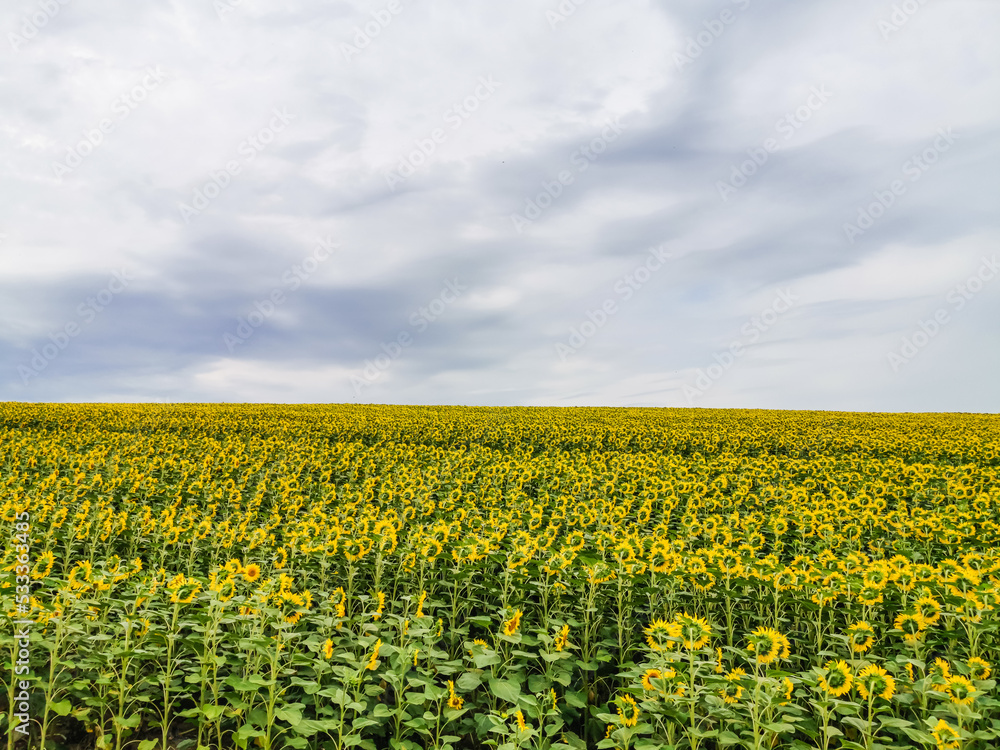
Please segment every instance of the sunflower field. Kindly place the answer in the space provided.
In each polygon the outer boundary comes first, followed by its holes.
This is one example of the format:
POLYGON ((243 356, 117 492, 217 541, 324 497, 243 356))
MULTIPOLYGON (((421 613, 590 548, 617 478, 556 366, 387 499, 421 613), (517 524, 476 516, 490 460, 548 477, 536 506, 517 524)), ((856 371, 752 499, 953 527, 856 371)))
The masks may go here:
POLYGON ((678 409, 409 407, 370 405, 26 404, 0 403, 0 604, 7 619, 0 633, 0 732, 7 749, 219 750, 226 748, 365 750, 757 748, 994 748, 1000 746, 1000 703, 994 675, 1000 667, 1000 416, 678 409))

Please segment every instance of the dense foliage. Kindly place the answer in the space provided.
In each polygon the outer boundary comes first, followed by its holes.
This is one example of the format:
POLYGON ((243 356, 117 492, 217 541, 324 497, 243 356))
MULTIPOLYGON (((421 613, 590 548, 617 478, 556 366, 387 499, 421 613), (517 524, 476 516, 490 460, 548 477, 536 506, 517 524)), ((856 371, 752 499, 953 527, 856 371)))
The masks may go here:
MULTIPOLYGON (((991 677, 998 655, 997 616, 1000 599, 1000 417, 752 411, 361 406, 0 404, 0 532, 4 533, 0 603, 13 621, 30 620, 30 746, 122 748, 486 748, 754 748, 997 747, 1000 717, 991 677), (19 604, 14 578, 28 546, 31 602, 19 604)), ((0 635, 4 658, 0 728, 9 748, 23 746, 16 669, 20 645, 8 627, 0 635)))

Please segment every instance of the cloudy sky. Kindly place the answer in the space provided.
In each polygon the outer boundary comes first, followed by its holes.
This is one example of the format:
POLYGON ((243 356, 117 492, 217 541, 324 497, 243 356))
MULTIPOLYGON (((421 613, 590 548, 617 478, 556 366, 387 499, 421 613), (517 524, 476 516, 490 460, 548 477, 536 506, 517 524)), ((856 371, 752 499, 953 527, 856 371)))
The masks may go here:
POLYGON ((448 3, 431 0, 176 0, 149 4, 104 0, 11 0, 0 18, 0 401, 217 401, 517 405, 701 406, 896 411, 1000 412, 1000 211, 1000 5, 993 0, 812 0, 562 0, 448 3))

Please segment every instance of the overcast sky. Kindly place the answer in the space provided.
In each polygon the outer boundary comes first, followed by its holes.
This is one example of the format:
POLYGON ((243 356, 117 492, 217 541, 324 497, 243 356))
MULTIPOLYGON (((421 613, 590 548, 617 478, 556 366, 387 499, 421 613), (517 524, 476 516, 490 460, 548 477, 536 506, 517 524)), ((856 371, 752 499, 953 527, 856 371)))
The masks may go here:
POLYGON ((151 4, 104 0, 10 0, 0 18, 0 401, 216 401, 516 405, 702 406, 893 411, 1000 412, 1000 44, 1000 4, 992 0, 817 0, 801 3, 755 0, 519 0, 495 1, 179 0, 151 4))

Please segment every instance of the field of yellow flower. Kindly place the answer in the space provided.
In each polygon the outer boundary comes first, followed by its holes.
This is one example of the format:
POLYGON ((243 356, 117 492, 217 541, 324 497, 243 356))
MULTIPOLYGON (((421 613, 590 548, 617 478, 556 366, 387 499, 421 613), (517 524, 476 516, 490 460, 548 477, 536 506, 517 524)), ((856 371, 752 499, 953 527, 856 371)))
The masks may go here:
POLYGON ((368 406, 9 404, 0 404, 0 604, 10 620, 0 634, 3 661, 0 730, 8 748, 207 749, 241 748, 338 750, 664 748, 994 748, 1000 745, 1000 708, 993 678, 1000 655, 1000 416, 954 414, 885 414, 675 409, 414 407, 368 406))

